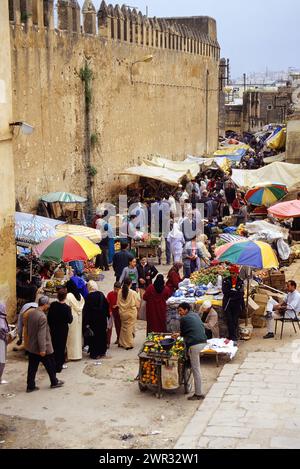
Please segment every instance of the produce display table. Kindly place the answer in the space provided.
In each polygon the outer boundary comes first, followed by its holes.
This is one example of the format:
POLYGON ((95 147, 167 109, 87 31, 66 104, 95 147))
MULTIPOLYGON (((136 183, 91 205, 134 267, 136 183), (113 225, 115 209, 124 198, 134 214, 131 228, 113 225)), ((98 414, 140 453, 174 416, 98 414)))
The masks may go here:
POLYGON ((222 358, 226 358, 229 362, 230 360, 228 354, 224 353, 219 353, 215 351, 203 351, 200 353, 200 357, 215 357, 216 361, 216 365, 217 369, 220 365, 220 363, 219 359, 222 358))
POLYGON ((212 339, 207 341, 207 346, 200 352, 200 357, 209 357, 213 356, 216 360, 217 367, 219 367, 219 358, 225 358, 229 361, 234 358, 238 351, 238 347, 235 347, 233 342, 229 340, 225 339, 212 339))
MULTIPOLYGON (((178 301, 167 302, 167 331, 170 333, 180 333, 180 317, 178 312, 178 308, 180 304, 186 300, 185 298, 178 298, 178 301)), ((220 319, 223 320, 222 300, 217 300, 212 296, 207 295, 197 299, 195 298, 193 303, 189 302, 191 309, 195 312, 199 312, 201 305, 207 300, 211 301, 213 307, 218 314, 220 319)))
MULTIPOLYGON (((167 303, 167 331, 170 333, 180 333, 180 316, 178 312, 178 308, 180 304, 184 301, 185 301, 185 298, 179 298, 175 300, 177 301, 172 301, 168 300, 167 303)), ((196 301, 195 299, 193 303, 189 303, 193 311, 196 311, 196 301)))

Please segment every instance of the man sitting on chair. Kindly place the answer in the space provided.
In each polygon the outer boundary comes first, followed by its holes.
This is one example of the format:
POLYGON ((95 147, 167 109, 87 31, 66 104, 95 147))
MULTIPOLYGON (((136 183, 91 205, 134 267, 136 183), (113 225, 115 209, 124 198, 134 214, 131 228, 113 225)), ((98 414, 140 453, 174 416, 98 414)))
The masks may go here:
POLYGON ((274 328, 275 320, 286 319, 295 319, 295 317, 299 315, 300 311, 300 294, 297 290, 297 285, 295 281, 289 281, 287 284, 287 295, 283 303, 279 304, 272 300, 269 301, 267 307, 267 322, 268 334, 263 339, 271 339, 275 337, 274 328))

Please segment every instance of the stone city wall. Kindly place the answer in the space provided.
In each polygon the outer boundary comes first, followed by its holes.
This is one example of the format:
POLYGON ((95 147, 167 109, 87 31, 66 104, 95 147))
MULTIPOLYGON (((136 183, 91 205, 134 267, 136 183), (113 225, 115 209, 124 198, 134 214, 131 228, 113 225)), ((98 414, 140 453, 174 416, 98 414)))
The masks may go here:
POLYGON ((85 195, 92 183, 94 205, 119 193, 131 179, 117 176, 120 169, 135 165, 154 154, 158 154, 174 159, 184 159, 187 154, 200 155, 214 151, 218 143, 219 50, 214 19, 204 17, 189 19, 164 19, 148 18, 135 10, 103 3, 97 13, 91 0, 85 2, 82 13, 76 0, 57 0, 58 25, 55 29, 54 0, 9 0, 11 33, 13 86, 13 106, 14 120, 26 121, 36 128, 31 136, 20 135, 14 139, 14 151, 17 198, 23 210, 35 210, 39 197, 44 193, 63 190, 85 195))
POLYGON ((15 296, 16 288, 16 251, 14 235, 15 213, 14 172, 14 165, 12 139, 12 126, 8 125, 13 122, 12 112, 11 73, 11 63, 8 12, 8 6, 6 2, 0 2, 0 111, 0 178, 1 182, 0 189, 0 302, 5 304, 10 322, 14 319, 16 308, 15 296))

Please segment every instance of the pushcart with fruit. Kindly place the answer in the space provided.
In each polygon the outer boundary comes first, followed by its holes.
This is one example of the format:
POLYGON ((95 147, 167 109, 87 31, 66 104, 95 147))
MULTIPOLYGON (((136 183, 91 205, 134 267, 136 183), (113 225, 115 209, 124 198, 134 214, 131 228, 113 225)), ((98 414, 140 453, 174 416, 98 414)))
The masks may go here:
POLYGON ((163 394, 163 390, 175 390, 183 387, 185 394, 190 393, 192 389, 193 377, 190 362, 187 356, 184 341, 178 334, 148 334, 147 339, 142 348, 139 354, 139 371, 138 378, 139 388, 142 393, 148 390, 152 390, 159 399, 163 394), (176 379, 163 379, 163 370, 167 369, 171 369, 174 368, 176 379))

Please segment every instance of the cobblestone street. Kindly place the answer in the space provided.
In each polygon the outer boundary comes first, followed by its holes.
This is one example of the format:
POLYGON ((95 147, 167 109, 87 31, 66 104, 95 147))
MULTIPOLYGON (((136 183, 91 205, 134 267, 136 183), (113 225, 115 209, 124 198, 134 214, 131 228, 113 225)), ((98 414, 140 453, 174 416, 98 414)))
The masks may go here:
POLYGON ((262 352, 250 353, 241 365, 228 364, 223 369, 218 379, 209 392, 203 404, 194 416, 176 445, 176 449, 193 448, 203 448, 273 449, 295 449, 300 447, 300 354, 300 340, 296 340, 283 347, 279 345, 275 352, 262 352))

